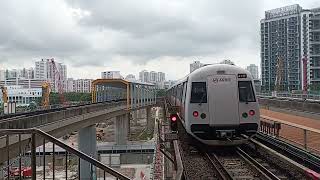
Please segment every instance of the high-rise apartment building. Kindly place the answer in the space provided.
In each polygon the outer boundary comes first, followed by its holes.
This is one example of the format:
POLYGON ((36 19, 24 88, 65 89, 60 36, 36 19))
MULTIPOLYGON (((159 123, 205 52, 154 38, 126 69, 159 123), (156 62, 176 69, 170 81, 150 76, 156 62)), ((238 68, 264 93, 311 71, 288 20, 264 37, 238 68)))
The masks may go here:
POLYGON ((52 86, 51 89, 54 92, 58 92, 58 82, 60 81, 64 91, 66 91, 67 87, 67 68, 65 64, 55 62, 56 68, 54 68, 54 66, 52 62, 51 63, 52 59, 43 59, 40 61, 36 61, 35 64, 35 70, 34 75, 35 73, 35 79, 42 79, 46 80, 50 82, 52 86), (59 75, 59 76, 57 75, 58 73, 59 75), (60 75, 60 80, 59 78, 60 75))
POLYGON ((0 81, 4 81, 6 79, 5 72, 7 71, 3 70, 0 70, 0 81))
POLYGON ((74 83, 74 79, 72 78, 68 78, 67 81, 67 85, 66 92, 75 92, 75 88, 74 85, 75 87, 74 83))
POLYGON ((158 72, 158 78, 157 82, 164 82, 165 80, 165 73, 162 72, 158 72))
POLYGON ((258 66, 254 64, 250 64, 250 65, 246 67, 246 71, 247 69, 252 75, 254 79, 259 79, 259 75, 258 66))
POLYGON ((154 83, 164 82, 165 80, 165 73, 161 72, 157 72, 153 71, 149 72, 146 70, 142 70, 144 71, 139 72, 139 81, 147 83, 152 83, 156 84, 154 83))
POLYGON ((73 78, 68 78, 67 83, 67 92, 72 92, 85 93, 89 93, 91 92, 92 82, 94 80, 90 79, 78 79, 74 80, 73 78))
POLYGON ((286 91, 306 89, 319 85, 320 81, 320 8, 312 9, 304 9, 298 5, 293 5, 271 10, 265 12, 265 18, 261 20, 261 59, 262 91, 271 91, 275 90, 276 80, 281 91, 286 91))
POLYGON ((34 79, 18 78, 9 78, 11 79, 7 79, 0 81, 0 86, 22 86, 24 88, 40 88, 42 87, 42 83, 46 81, 47 80, 39 79, 34 79))
POLYGON ((190 64, 190 73, 191 73, 195 70, 199 68, 204 66, 205 65, 199 62, 201 61, 194 61, 194 62, 190 64))
POLYGON ((150 78, 149 78, 151 83, 154 83, 158 81, 158 73, 154 71, 151 71, 150 74, 150 78))
POLYGON ((220 64, 226 64, 230 65, 234 65, 236 64, 232 61, 228 59, 224 59, 226 60, 221 61, 220 64))
POLYGON ((48 61, 46 61, 42 59, 41 61, 36 61, 35 64, 35 78, 38 79, 48 79, 48 61))
POLYGON ((320 90, 320 8, 314 8, 316 9, 303 10, 300 17, 301 27, 300 31, 301 33, 301 37, 300 41, 301 45, 300 54, 301 52, 302 66, 302 89, 307 90, 316 90, 314 89, 320 90))
POLYGON ((92 79, 76 79, 78 80, 74 80, 74 88, 75 86, 74 92, 86 93, 90 93, 91 91, 91 89, 92 79))
POLYGON ((35 78, 34 69, 35 68, 27 68, 29 69, 24 68, 20 70, 20 77, 28 79, 34 79, 35 78))
POLYGON ((131 74, 128 74, 125 79, 126 80, 132 82, 136 81, 135 75, 131 74))
POLYGON ((106 72, 101 72, 101 78, 104 79, 123 79, 120 73, 120 71, 104 71, 106 72))
POLYGON ((34 69, 32 68, 27 68, 29 69, 24 68, 22 69, 11 69, 1 70, 1 74, 3 75, 3 80, 8 79, 17 78, 34 79, 34 69))
POLYGON ((150 82, 150 75, 148 71, 144 70, 140 72, 139 73, 139 80, 142 82, 146 82, 146 83, 150 82))

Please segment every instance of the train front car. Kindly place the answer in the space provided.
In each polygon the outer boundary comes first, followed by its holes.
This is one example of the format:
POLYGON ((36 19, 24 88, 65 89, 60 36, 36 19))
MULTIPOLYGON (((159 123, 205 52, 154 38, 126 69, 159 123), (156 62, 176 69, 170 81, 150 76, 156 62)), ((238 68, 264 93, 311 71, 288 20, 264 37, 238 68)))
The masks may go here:
POLYGON ((238 145, 243 143, 247 140, 240 135, 244 134, 250 136, 257 132, 259 125, 259 119, 260 115, 259 111, 259 107, 255 93, 252 75, 247 71, 237 66, 221 64, 222 65, 212 65, 201 68, 195 71, 188 76, 187 84, 187 88, 185 100, 185 107, 182 113, 184 117, 183 123, 188 133, 203 143, 210 145, 238 145))

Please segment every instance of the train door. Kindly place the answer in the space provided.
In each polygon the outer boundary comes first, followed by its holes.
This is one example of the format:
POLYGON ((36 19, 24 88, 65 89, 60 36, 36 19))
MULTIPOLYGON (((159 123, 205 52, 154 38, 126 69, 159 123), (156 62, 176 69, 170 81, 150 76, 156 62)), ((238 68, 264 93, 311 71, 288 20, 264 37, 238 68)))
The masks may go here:
POLYGON ((208 76, 207 80, 208 84, 208 91, 210 119, 210 125, 218 126, 239 125, 238 104, 238 87, 237 80, 235 75, 214 75, 212 76, 208 76))

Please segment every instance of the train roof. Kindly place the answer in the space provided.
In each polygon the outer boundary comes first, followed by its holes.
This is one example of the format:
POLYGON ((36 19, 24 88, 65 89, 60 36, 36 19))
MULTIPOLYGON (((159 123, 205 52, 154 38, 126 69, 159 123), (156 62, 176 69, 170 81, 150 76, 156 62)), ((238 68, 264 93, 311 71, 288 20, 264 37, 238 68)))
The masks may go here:
POLYGON ((197 69, 183 78, 179 80, 172 86, 169 89, 190 79, 201 76, 206 77, 210 75, 213 75, 220 71, 224 71, 226 75, 227 74, 247 74, 252 80, 252 76, 250 72, 238 66, 226 64, 215 64, 211 65, 208 65, 197 69))
POLYGON ((217 72, 221 71, 225 71, 225 74, 238 74, 240 73, 247 74, 251 75, 250 72, 238 66, 226 64, 213 64, 215 65, 210 65, 202 67, 196 70, 188 75, 189 78, 201 76, 205 76, 217 74, 217 72))

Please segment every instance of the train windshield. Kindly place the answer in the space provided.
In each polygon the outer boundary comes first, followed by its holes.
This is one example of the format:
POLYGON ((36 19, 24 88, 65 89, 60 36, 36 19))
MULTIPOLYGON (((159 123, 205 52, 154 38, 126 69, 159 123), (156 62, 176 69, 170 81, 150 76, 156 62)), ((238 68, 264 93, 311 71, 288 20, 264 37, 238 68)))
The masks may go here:
POLYGON ((207 103, 207 93, 206 82, 194 82, 192 83, 191 98, 190 103, 207 103))
POLYGON ((240 81, 238 82, 239 94, 239 101, 242 102, 256 102, 252 85, 252 82, 250 81, 240 81))

